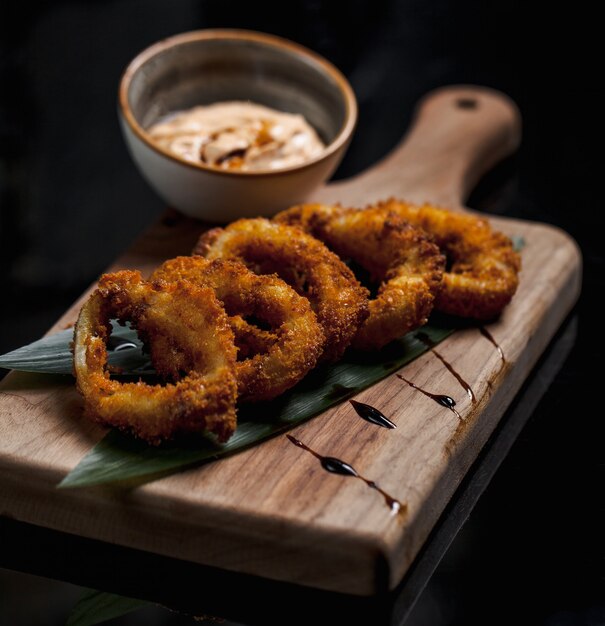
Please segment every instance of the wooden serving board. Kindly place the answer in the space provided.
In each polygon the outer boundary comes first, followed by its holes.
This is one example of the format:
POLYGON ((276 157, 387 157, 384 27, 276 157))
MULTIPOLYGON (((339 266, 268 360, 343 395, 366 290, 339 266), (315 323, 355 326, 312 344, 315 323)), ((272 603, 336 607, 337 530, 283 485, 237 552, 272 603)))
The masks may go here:
MULTIPOLYGON (((57 490, 56 485, 106 432, 81 417, 81 402, 71 378, 11 372, 0 386, 0 514, 53 529, 243 573, 357 595, 370 595, 393 588, 403 577, 447 503, 532 368, 580 294, 581 258, 576 244, 563 232, 547 225, 493 217, 494 227, 525 239, 520 289, 499 320, 487 327, 506 355, 505 363, 491 343, 474 328, 457 331, 437 348, 471 386, 478 400, 474 405, 442 363, 430 352, 401 369, 401 374, 423 388, 453 396, 464 421, 392 375, 355 397, 376 407, 398 425, 391 431, 360 420, 346 401, 294 429, 291 433, 320 454, 341 458, 406 505, 405 512, 393 515, 379 493, 358 480, 326 472, 314 457, 280 436, 237 455, 127 491, 104 487, 57 490)), ((412 129, 405 141, 385 160, 354 179, 327 185, 314 199, 358 206, 391 196, 436 203, 458 209, 482 173, 519 145, 520 123, 516 107, 501 94, 475 87, 452 87, 433 92, 421 104, 412 129)), ((204 225, 171 212, 149 230, 111 267, 151 270, 168 257, 188 253, 204 225)), ((76 319, 81 299, 59 320, 50 333, 69 326, 76 319)))

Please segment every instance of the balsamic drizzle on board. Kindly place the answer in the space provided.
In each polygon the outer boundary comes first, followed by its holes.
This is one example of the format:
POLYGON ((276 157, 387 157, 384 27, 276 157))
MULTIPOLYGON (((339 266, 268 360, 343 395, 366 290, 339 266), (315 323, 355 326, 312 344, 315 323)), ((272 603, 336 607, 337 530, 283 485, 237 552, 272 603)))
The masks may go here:
POLYGON ((454 399, 447 395, 441 394, 434 394, 418 386, 401 375, 396 373, 396 376, 415 390, 419 391, 439 404, 447 408, 455 414, 460 420, 464 419, 456 409, 455 410, 456 403, 454 399))
POLYGON ((500 345, 496 342, 494 338, 488 330, 485 327, 481 326, 478 329, 481 334, 489 341, 494 345, 498 352, 503 363, 506 363, 506 359, 502 349, 500 345))
POLYGON ((448 361, 444 358, 442 354, 435 349, 436 344, 425 332, 418 332, 415 336, 439 359, 448 370, 457 380, 461 386, 467 393, 472 403, 476 403, 476 397, 471 387, 460 375, 448 361))
MULTIPOLYGON (((291 443, 311 454, 320 461, 321 465, 326 471, 340 475, 353 477, 363 481, 367 486, 379 492, 393 515, 406 510, 407 506, 394 498, 380 487, 373 481, 361 475, 349 464, 335 457, 322 456, 298 439, 289 434, 285 435, 291 443)), ((397 425, 387 418, 381 411, 370 405, 350 399, 350 403, 360 418, 372 424, 389 429, 395 429, 397 425)), ((455 378, 468 395, 472 403, 476 402, 475 394, 469 385, 435 347, 435 343, 425 332, 418 332, 415 337, 427 346, 431 352, 435 355, 455 378)), ((432 393, 418 386, 400 374, 395 375, 408 385, 454 413, 461 422, 465 420, 455 408, 456 404, 455 400, 449 395, 432 393)), ((477 328, 481 334, 492 343, 497 350, 503 363, 507 363, 502 349, 488 330, 481 326, 477 328)))
POLYGON ((349 400, 350 403, 361 418, 375 425, 390 429, 396 428, 396 424, 387 418, 381 411, 370 405, 353 400, 349 400))
POLYGON ((379 487, 374 481, 366 478, 360 474, 349 464, 337 458, 333 457, 322 456, 298 439, 288 434, 286 436, 290 442, 308 452, 320 461, 321 465, 326 471, 344 476, 348 476, 356 478, 362 481, 369 487, 377 491, 383 496, 385 503, 391 511, 392 515, 406 511, 406 506, 379 487))

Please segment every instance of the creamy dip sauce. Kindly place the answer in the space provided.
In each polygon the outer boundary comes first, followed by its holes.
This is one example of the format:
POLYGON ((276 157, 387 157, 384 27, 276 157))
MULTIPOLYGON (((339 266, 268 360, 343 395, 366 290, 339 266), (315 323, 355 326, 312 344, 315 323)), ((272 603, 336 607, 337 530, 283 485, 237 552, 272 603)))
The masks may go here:
POLYGON ((173 114, 159 121, 148 129, 148 133, 158 145, 187 160, 226 170, 250 171, 282 169, 300 164, 318 157, 326 147, 302 115, 287 113, 249 102, 230 101, 201 106, 173 114))

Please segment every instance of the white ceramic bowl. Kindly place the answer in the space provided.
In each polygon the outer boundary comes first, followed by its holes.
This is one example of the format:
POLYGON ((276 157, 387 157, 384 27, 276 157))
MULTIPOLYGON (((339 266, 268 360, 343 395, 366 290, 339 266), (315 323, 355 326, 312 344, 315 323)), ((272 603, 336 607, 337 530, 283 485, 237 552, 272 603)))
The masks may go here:
POLYGON ((122 130, 130 153, 141 173, 160 196, 171 206, 190 216, 209 221, 225 223, 241 217, 267 216, 304 200, 333 173, 343 156, 357 120, 357 107, 354 93, 343 75, 322 57, 294 43, 271 35, 242 30, 203 30, 178 35, 158 42, 142 52, 129 64, 121 80, 119 91, 119 111, 122 130), (219 170, 200 163, 189 162, 156 145, 145 130, 168 113, 226 100, 248 100, 284 111, 302 114, 315 129, 326 144, 326 149, 317 157, 300 165, 279 170, 247 172, 219 170))

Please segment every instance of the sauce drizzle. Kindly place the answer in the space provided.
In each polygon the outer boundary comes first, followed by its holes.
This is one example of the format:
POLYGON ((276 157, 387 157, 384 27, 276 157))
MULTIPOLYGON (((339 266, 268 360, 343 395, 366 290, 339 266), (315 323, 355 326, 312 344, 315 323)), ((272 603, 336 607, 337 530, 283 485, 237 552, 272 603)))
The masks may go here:
POLYGON ((461 386, 467 393, 472 403, 476 403, 476 397, 471 387, 460 375, 453 367, 435 348, 436 344, 432 340, 425 332, 420 332, 416 333, 416 337, 429 348, 432 353, 439 359, 448 370, 457 380, 461 386))
POLYGON ((399 501, 380 488, 375 482, 366 478, 361 475, 349 464, 335 457, 326 457, 319 454, 298 439, 288 434, 286 436, 291 443, 300 448, 308 452, 320 461, 321 465, 326 471, 344 476, 350 476, 361 480, 369 487, 379 492, 383 497, 390 510, 392 515, 405 511, 407 507, 399 501))
POLYGON ((387 418, 384 414, 374 407, 370 405, 353 400, 349 400, 350 403, 360 417, 366 421, 379 426, 390 429, 395 429, 397 425, 387 418))
POLYGON ((485 327, 481 326, 478 329, 481 334, 489 341, 494 345, 498 352, 503 363, 506 363, 506 359, 504 355, 503 351, 500 345, 496 342, 494 338, 488 330, 485 327))
POLYGON ((395 375, 411 387, 416 390, 419 391, 439 404, 447 408, 457 416, 459 420, 463 421, 463 419, 459 412, 454 408, 456 404, 455 400, 448 395, 436 394, 429 392, 416 385, 399 374, 395 375))

